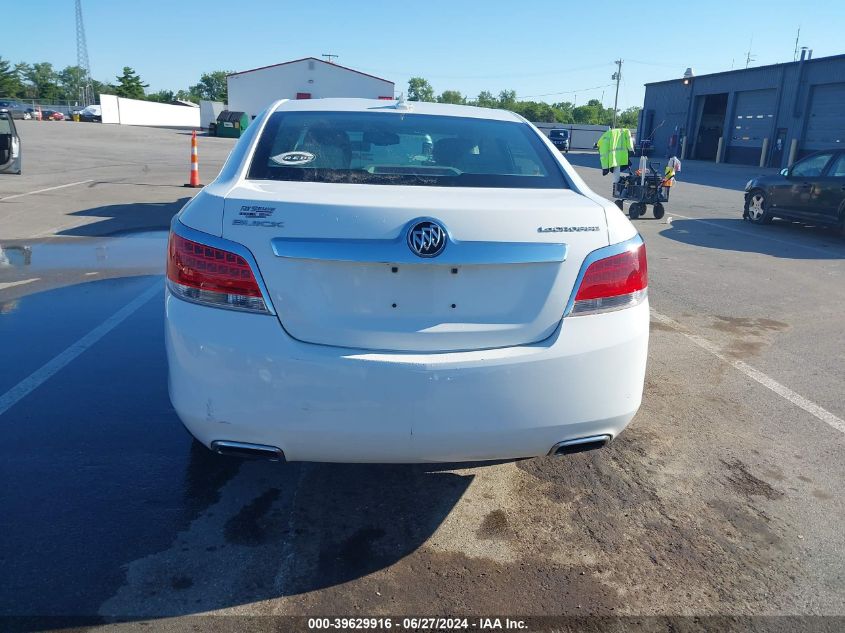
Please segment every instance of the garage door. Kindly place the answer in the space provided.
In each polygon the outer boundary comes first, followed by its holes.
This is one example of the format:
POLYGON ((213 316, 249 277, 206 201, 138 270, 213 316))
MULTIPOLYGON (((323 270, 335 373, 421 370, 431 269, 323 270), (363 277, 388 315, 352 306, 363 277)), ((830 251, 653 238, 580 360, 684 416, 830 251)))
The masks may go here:
POLYGON ((812 87, 810 105, 808 112, 806 132, 803 147, 804 151, 812 151, 845 147, 845 83, 816 85, 812 87))
POLYGON ((758 164, 763 143, 763 139, 772 134, 776 105, 776 91, 772 89, 736 92, 733 123, 730 133, 726 157, 727 162, 746 164, 758 164))

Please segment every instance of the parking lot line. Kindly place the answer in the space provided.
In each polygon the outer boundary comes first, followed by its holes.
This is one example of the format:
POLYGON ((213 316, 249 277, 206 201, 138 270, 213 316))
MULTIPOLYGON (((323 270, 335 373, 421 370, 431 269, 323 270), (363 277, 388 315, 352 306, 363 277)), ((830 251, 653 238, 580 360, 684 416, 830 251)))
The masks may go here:
POLYGON ((103 322, 6 392, 0 398, 0 417, 18 402, 40 386, 85 351, 92 346, 136 311, 155 295, 163 289, 161 280, 156 280, 150 287, 103 322))
POLYGON ((9 288, 27 284, 32 282, 39 281, 40 278, 33 278, 29 279, 25 279, 11 282, 6 282, 0 283, 0 290, 3 290, 9 288))
POLYGON ((88 183, 93 182, 92 178, 91 179, 75 182, 28 192, 13 195, 0 198, 0 201, 5 201, 46 192, 88 183))
POLYGON ((681 334, 700 347, 724 362, 732 366, 747 376, 830 426, 845 435, 845 421, 830 412, 776 381, 764 373, 740 360, 731 359, 721 353, 718 347, 708 340, 689 331, 682 325, 669 317, 652 310, 651 317, 662 324, 667 326, 681 334))

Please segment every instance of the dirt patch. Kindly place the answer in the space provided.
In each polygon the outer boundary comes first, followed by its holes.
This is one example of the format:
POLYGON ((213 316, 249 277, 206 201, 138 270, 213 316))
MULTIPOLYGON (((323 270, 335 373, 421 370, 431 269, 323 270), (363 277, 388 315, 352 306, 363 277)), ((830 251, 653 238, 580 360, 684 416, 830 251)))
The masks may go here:
POLYGON ((511 538, 512 534, 509 522, 506 514, 501 508, 488 513, 484 519, 477 533, 478 537, 482 539, 506 539, 511 538))
POLYGON ((777 490, 767 482, 751 474, 745 465, 741 460, 735 459, 730 461, 720 460, 727 470, 727 481, 736 492, 747 497, 759 496, 770 500, 774 500, 783 496, 782 492, 777 490))
POLYGON ((762 331, 782 331, 791 327, 787 323, 767 318, 732 317, 720 316, 716 315, 714 318, 713 328, 722 331, 735 334, 744 334, 762 331))
POLYGON ((484 559, 471 558, 459 553, 433 552, 421 549, 392 567, 372 574, 365 581, 330 587, 320 592, 312 592, 291 598, 291 611, 299 613, 334 613, 341 604, 345 615, 395 615, 400 608, 402 612, 428 615, 486 615, 505 612, 514 615, 613 615, 617 602, 616 592, 594 578, 594 571, 584 567, 563 567, 538 558, 528 558, 513 564, 502 564, 484 559))
POLYGON ((762 350, 765 344, 763 340, 735 340, 726 348, 725 352, 733 358, 744 359, 758 355, 762 350))

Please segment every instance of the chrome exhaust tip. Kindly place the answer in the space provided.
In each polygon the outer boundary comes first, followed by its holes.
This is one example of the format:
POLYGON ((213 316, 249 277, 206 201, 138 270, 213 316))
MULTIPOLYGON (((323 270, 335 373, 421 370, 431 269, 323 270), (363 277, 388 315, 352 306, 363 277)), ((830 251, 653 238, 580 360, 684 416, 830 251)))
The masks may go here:
POLYGON ((221 455, 233 456, 245 459, 260 459, 272 461, 286 461, 283 451, 276 447, 264 445, 231 441, 226 441, 218 440, 211 443, 211 450, 221 455))
POLYGON ((556 444, 552 447, 548 454, 550 456, 558 457, 602 448, 609 443, 612 439, 610 435, 599 435, 563 441, 556 444))

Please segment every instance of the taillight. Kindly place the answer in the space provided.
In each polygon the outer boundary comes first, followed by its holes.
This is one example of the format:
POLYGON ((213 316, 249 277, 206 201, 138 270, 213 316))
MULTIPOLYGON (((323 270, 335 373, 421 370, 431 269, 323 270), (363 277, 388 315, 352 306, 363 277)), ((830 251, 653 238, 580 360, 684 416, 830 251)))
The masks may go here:
POLYGON ((648 286, 646 248, 642 241, 638 242, 622 252, 593 261, 588 267, 579 285, 572 310, 571 315, 591 314, 616 310, 634 306, 646 299, 648 286))
POLYGON ((253 271, 247 261, 238 254, 192 241, 171 232, 168 247, 167 272, 168 286, 173 294, 188 301, 223 308, 270 314, 253 271))

